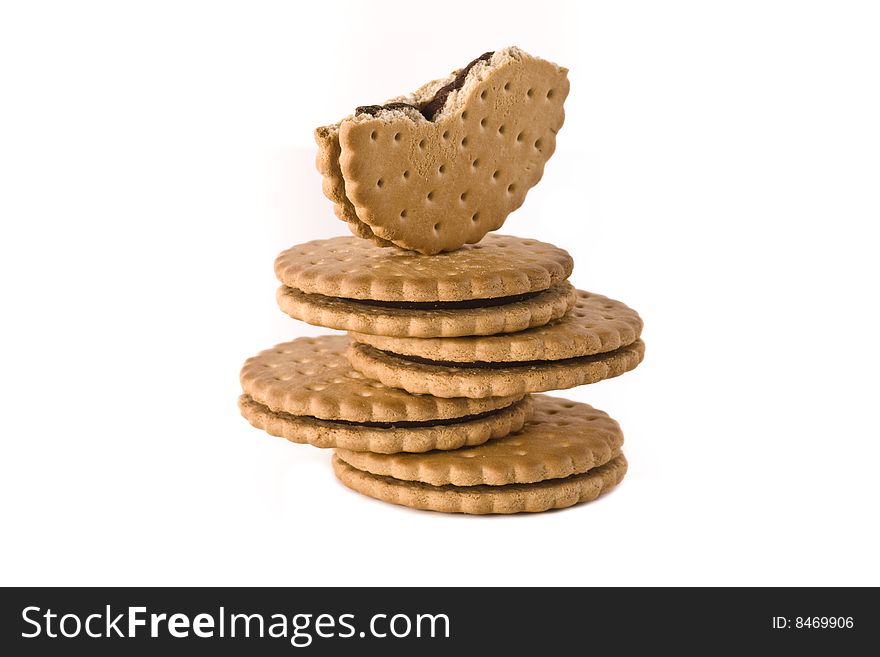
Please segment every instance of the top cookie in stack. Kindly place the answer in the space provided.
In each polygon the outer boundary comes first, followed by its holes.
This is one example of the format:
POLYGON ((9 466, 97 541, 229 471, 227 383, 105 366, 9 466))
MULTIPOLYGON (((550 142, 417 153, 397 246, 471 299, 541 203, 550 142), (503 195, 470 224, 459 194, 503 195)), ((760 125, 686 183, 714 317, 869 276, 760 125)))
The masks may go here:
POLYGON ((574 263, 566 250, 537 240, 487 233, 499 227, 541 177, 564 119, 563 104, 568 92, 567 70, 513 48, 484 54, 450 76, 382 104, 358 107, 353 115, 316 131, 324 191, 356 236, 318 240, 289 248, 275 259, 279 305, 288 315, 312 324, 350 332, 348 336, 304 338, 269 349, 248 360, 242 370, 241 412, 254 426, 296 442, 337 449, 332 463, 337 477, 349 487, 382 500, 423 509, 470 513, 507 513, 548 510, 591 500, 622 480, 628 465, 621 451, 623 435, 614 419, 586 405, 533 393, 597 382, 634 369, 644 357, 639 314, 617 301, 574 288, 568 281, 574 263))
POLYGON ((541 179, 545 163, 554 153, 556 136, 564 121, 563 105, 570 89, 566 69, 512 47, 484 54, 443 79, 431 81, 409 95, 393 98, 379 105, 364 105, 340 122, 315 130, 319 151, 316 165, 324 177, 324 193, 333 203, 337 216, 347 222, 354 234, 386 246, 393 245, 427 254, 453 250, 467 243, 475 243, 501 226, 509 213, 521 206, 529 189, 541 179))

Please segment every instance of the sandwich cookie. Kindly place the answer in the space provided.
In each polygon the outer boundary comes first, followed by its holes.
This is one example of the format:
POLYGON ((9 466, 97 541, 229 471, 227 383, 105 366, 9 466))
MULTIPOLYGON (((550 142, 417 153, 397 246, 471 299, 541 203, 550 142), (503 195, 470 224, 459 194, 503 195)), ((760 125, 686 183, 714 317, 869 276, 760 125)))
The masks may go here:
POLYGON ((427 254, 453 250, 467 243, 474 243, 503 224, 508 214, 523 204, 527 191, 541 179, 545 164, 555 150, 556 135, 564 123, 564 103, 569 91, 567 69, 527 54, 514 46, 499 51, 487 52, 445 78, 428 83, 411 94, 391 99, 380 105, 364 105, 338 123, 316 129, 315 138, 319 148, 317 166, 324 179, 324 194, 333 202, 336 215, 347 222, 354 234, 385 246, 393 245, 427 254))
POLYGON ((241 413, 253 426, 292 441, 326 448, 333 447, 382 453, 455 449, 502 437, 521 428, 531 412, 531 400, 521 395, 481 399, 459 398, 438 398, 427 395, 413 395, 368 379, 351 368, 345 356, 349 341, 345 335, 296 339, 264 351, 246 361, 239 375, 244 394, 238 399, 241 413))
POLYGON ((573 309, 562 318, 545 326, 507 334, 436 339, 396 338, 354 332, 348 357, 356 370, 391 387, 401 388, 409 392, 444 397, 484 397, 521 394, 568 388, 617 376, 635 368, 644 358, 644 343, 639 339, 643 324, 638 314, 622 303, 594 293, 577 291, 578 299, 573 309))
POLYGON ((275 272, 282 285, 276 296, 282 310, 294 318, 325 327, 376 335, 425 338, 482 335, 512 332, 544 325, 563 316, 575 303, 575 290, 567 281, 574 263, 565 250, 539 241, 492 234, 480 243, 435 256, 426 256, 410 251, 384 249, 350 236, 304 243, 282 252, 275 261, 275 272))
POLYGON ((620 482, 626 473, 627 463, 621 452, 623 435, 617 422, 604 413, 588 405, 545 395, 534 395, 534 416, 519 432, 483 445, 446 452, 382 455, 337 449, 333 461, 335 475, 348 487, 377 499, 418 509, 471 514, 538 512, 590 501, 620 482))

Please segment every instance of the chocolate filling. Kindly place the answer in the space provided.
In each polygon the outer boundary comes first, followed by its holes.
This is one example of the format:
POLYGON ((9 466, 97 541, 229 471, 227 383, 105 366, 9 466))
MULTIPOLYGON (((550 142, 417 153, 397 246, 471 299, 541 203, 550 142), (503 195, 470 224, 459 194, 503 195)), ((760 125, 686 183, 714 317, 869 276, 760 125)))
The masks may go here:
MULTIPOLYGON (((327 295, 301 293, 310 299, 325 299, 333 301, 340 301, 372 307, 407 310, 462 310, 478 308, 486 308, 511 304, 524 301, 545 293, 549 290, 539 291, 501 297, 465 300, 461 301, 437 301, 419 302, 387 301, 325 296, 327 295)), ((297 292, 302 292, 294 288, 287 288, 297 292)))
POLYGON ((369 114, 374 117, 379 111, 383 110, 406 109, 414 109, 419 110, 419 108, 411 104, 403 102, 394 102, 383 105, 370 105, 357 107, 355 111, 356 114, 369 114))
POLYGON ((414 109, 420 112, 427 120, 432 121, 443 107, 450 93, 462 88, 471 69, 481 61, 488 61, 493 55, 495 51, 490 51, 471 61, 467 66, 460 70, 452 81, 438 90, 432 99, 418 106, 403 102, 394 102, 383 105, 374 105, 360 106, 356 108, 355 114, 367 114, 374 116, 383 110, 406 109, 414 109))
POLYGON ((396 302, 354 299, 346 299, 344 300, 375 307, 386 308, 420 310, 459 310, 500 306, 523 301, 530 299, 544 292, 542 291, 504 297, 445 302, 436 301, 428 302, 396 302))
POLYGON ((493 362, 477 361, 466 362, 433 360, 413 355, 402 355, 376 349, 389 357, 403 361, 432 366, 455 368, 478 369, 494 369, 523 368, 572 363, 585 363, 604 359, 617 352, 621 352, 634 345, 627 345, 616 350, 602 353, 556 360, 545 360, 493 362))
MULTIPOLYGON (((272 411, 266 407, 273 415, 283 418, 292 419, 310 419, 318 422, 349 426, 385 429, 398 429, 455 425, 478 420, 506 411, 522 401, 518 400, 509 406, 480 413, 454 418, 420 421, 380 422, 358 422, 343 420, 329 420, 308 416, 299 416, 280 411, 272 411)), ((254 403, 259 403, 251 398, 254 403)))

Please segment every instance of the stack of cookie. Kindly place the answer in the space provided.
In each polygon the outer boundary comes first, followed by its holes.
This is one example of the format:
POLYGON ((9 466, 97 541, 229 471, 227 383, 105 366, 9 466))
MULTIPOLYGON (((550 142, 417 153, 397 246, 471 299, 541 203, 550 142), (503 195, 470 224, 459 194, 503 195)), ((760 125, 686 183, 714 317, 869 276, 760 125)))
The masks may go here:
POLYGON ((325 193, 356 236, 314 241, 285 250, 275 261, 279 306, 293 318, 349 333, 293 340, 251 357, 242 368, 240 411, 254 426, 292 441, 336 449, 332 464, 338 478, 352 489, 386 501, 422 509, 470 513, 509 513, 560 508, 593 499, 622 480, 626 470, 621 429, 613 419, 588 405, 536 393, 596 382, 636 368, 644 354, 639 315, 622 303, 574 288, 568 281, 574 262, 565 250, 536 240, 485 233, 498 228, 540 178, 564 118, 562 106, 569 89, 565 69, 512 48, 484 55, 447 77, 385 104, 360 107, 342 122, 316 130, 325 193))

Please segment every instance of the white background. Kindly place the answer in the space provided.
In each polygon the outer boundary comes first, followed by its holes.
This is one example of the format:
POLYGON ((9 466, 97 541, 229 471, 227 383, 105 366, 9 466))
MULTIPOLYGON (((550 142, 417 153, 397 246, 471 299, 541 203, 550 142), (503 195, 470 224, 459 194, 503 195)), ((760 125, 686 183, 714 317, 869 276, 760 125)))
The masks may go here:
POLYGON ((877 291, 880 206, 880 14, 869 2, 443 2, 385 2, 297 2, 3 3, 0 14, 0 278, 2 282, 2 415, 0 584, 494 585, 880 584, 877 291), (362 498, 334 481, 327 452, 267 437, 237 415, 238 369, 246 357, 281 340, 322 332, 283 316, 274 303, 273 257, 295 243, 347 233, 321 194, 311 130, 366 104, 413 89, 485 52, 512 44, 571 68, 566 123, 544 177, 502 231, 556 243, 572 252, 577 286, 624 300, 643 314, 648 357, 638 370, 621 378, 562 393, 609 411, 624 427, 631 472, 617 491, 593 504, 536 516, 479 518, 416 512, 362 498))

